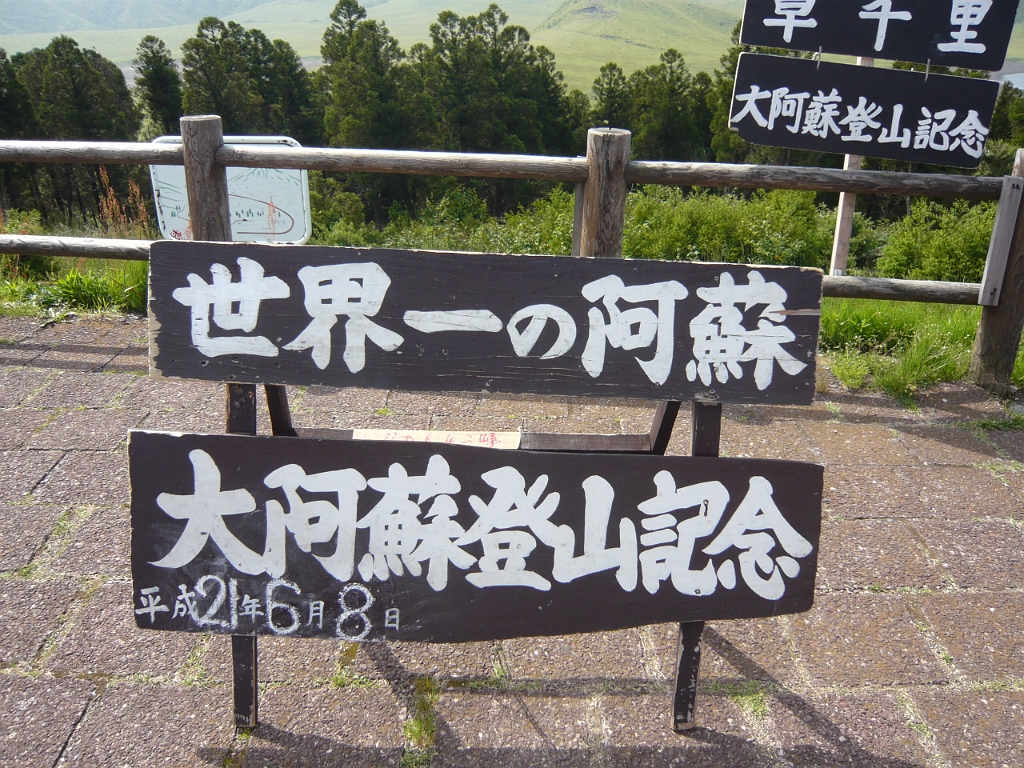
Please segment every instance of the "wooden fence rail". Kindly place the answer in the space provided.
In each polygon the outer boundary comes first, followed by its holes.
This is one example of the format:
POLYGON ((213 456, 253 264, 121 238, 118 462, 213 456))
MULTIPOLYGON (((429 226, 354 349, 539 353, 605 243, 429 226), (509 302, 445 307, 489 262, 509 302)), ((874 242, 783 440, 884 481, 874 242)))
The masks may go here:
MULTIPOLYGON (((625 167, 625 183, 731 188, 794 189, 821 192, 855 192, 859 194, 890 194, 997 201, 1002 190, 1002 178, 791 167, 697 163, 632 161, 625 167)), ((574 183, 587 182, 589 174, 587 158, 460 153, 235 145, 223 145, 216 153, 217 164, 227 167, 288 168, 325 171, 547 180, 574 183)), ((174 165, 183 163, 181 145, 116 142, 26 141, 1 140, 0 162, 174 165)))
MULTIPOLYGON (((879 278, 825 276, 823 282, 824 297, 874 299, 971 305, 977 305, 981 285, 976 283, 920 281, 879 278)), ((148 260, 151 241, 19 235, 0 235, 0 253, 128 260, 148 260)))
MULTIPOLYGON (((629 184, 655 184, 692 187, 780 189, 993 200, 999 200, 1004 188, 1003 178, 791 167, 667 162, 627 162, 631 135, 624 131, 597 129, 590 131, 587 157, 563 157, 238 145, 219 144, 210 154, 209 173, 228 167, 286 168, 328 171, 546 180, 576 184, 577 201, 574 228, 573 255, 615 257, 621 255, 626 190, 629 184)), ((1022 208, 1010 246, 1000 306, 984 306, 971 366, 971 379, 1004 396, 1013 391, 1009 381, 1024 325, 1024 212, 1022 208)), ((185 164, 183 145, 117 142, 29 141, 0 140, 0 162, 171 165, 185 164)), ((822 289, 826 297, 880 299, 959 304, 979 304, 980 284, 826 276, 822 289)), ((9 253, 148 260, 149 242, 139 241, 0 235, 0 253, 9 253)), ((1024 176, 1020 152, 1013 176, 1024 176)))

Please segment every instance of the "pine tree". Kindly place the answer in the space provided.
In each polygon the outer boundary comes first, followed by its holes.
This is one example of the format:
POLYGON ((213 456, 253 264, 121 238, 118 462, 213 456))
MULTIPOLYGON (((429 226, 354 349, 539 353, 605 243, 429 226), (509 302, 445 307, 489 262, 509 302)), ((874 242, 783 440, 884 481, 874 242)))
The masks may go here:
POLYGON ((155 36, 147 35, 140 42, 133 65, 136 73, 136 90, 147 116, 157 131, 164 134, 177 133, 179 129, 179 119, 182 115, 182 101, 181 78, 177 66, 164 42, 155 36))

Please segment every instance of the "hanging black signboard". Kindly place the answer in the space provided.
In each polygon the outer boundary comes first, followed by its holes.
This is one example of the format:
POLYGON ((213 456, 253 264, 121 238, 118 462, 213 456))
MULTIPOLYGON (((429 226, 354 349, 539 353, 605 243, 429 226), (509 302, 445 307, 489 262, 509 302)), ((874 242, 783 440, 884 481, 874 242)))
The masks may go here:
POLYGON ((824 469, 817 465, 783 461, 627 455, 547 454, 413 443, 382 443, 132 431, 129 439, 132 533, 133 614, 139 628, 175 631, 452 642, 609 630, 660 622, 762 617, 808 610, 813 603, 824 469))
POLYGON ((806 404, 812 402, 822 278, 818 269, 721 264, 233 244, 158 242, 151 249, 150 307, 152 371, 166 376, 253 383, 375 387, 439 391, 479 391, 685 399, 704 392, 719 400, 806 404))
POLYGON ((1019 0, 746 0, 740 42, 749 45, 849 55, 996 71, 1003 67, 1019 0))
POLYGON ((999 89, 997 82, 896 70, 874 69, 802 59, 744 53, 739 58, 729 125, 746 141, 765 145, 972 168, 979 165, 999 89))

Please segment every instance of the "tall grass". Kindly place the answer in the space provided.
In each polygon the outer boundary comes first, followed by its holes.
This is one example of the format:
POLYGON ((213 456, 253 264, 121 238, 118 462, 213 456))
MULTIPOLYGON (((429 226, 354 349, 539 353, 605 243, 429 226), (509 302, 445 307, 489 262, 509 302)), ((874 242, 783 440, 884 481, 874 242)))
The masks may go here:
MULTIPOLYGON (((980 317, 979 307, 865 300, 825 299, 823 303, 820 341, 819 346, 834 375, 851 388, 869 387, 881 390, 908 404, 919 390, 942 381, 961 380, 967 373, 972 345, 980 317)), ((1017 385, 1024 383, 1024 352, 1018 354, 1012 381, 1017 385)))

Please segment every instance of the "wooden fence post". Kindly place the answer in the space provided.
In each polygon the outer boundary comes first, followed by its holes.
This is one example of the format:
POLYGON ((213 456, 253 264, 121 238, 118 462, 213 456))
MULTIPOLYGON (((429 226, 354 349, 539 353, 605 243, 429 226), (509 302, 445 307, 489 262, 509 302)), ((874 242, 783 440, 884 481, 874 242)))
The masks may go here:
MULTIPOLYGON (((986 306, 982 308, 981 319, 974 342, 968 376, 970 380, 1001 397, 1011 396, 1015 390, 1010 383, 1024 327, 1024 205, 1017 215, 1016 224, 1007 262, 998 306, 986 306)), ((1024 149, 1017 150, 1012 176, 1024 177, 1024 149)))
MULTIPOLYGON (((216 163, 216 152, 223 143, 222 119, 214 115, 182 117, 180 121, 191 233, 194 240, 232 241, 226 169, 216 163)), ((235 724, 242 727, 256 727, 258 720, 258 686, 257 641, 255 636, 232 636, 232 648, 235 724)), ((227 433, 256 434, 256 399, 255 385, 241 384, 227 384, 226 429, 227 433)))
POLYGON ((587 146, 588 178, 584 187, 579 256, 621 258, 627 188, 625 174, 629 160, 632 134, 624 129, 589 129, 587 146))

